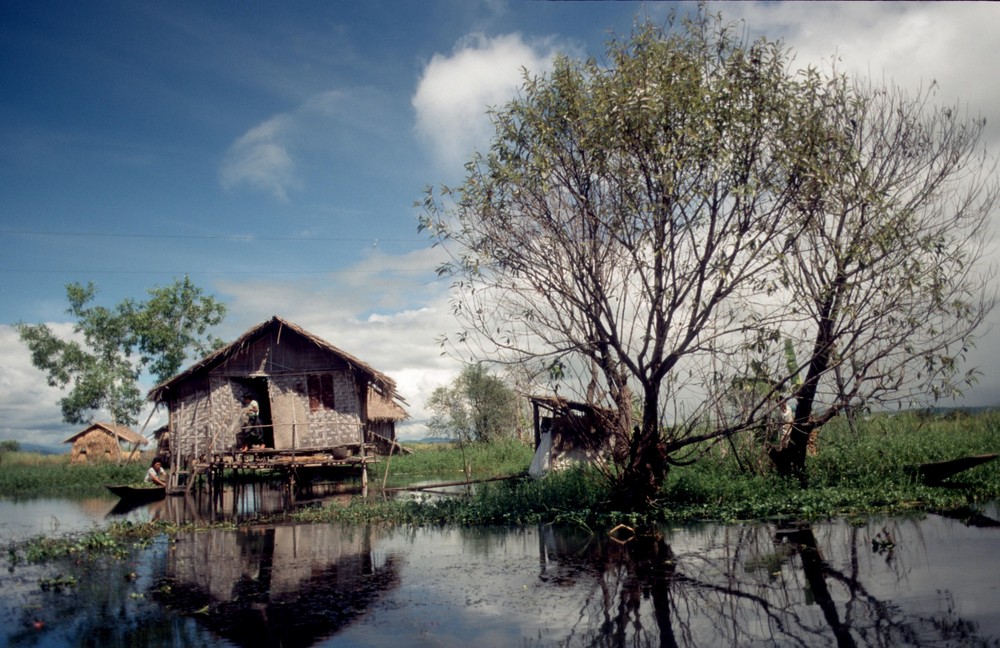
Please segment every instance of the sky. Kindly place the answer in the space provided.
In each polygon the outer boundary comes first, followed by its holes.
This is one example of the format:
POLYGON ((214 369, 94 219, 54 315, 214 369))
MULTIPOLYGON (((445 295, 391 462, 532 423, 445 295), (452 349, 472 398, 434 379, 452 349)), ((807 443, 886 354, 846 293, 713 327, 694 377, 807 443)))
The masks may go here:
MULTIPOLYGON (((424 436, 429 393, 458 375, 459 362, 442 354, 437 338, 454 327, 448 304, 448 282, 434 275, 442 252, 416 229, 426 187, 460 183, 472 152, 487 149, 492 132, 486 111, 515 97, 524 70, 544 74, 557 52, 574 57, 601 56, 610 35, 627 36, 637 19, 664 20, 669 10, 692 10, 693 4, 621 2, 519 2, 511 0, 452 0, 336 2, 73 1, 23 2, 0 1, 0 440, 55 445, 79 429, 60 420, 59 390, 49 387, 12 328, 17 323, 46 323, 60 334, 71 331, 64 286, 94 281, 98 303, 110 306, 186 275, 230 309, 217 335, 229 341, 275 314, 299 325, 396 379, 412 419, 399 430, 403 438, 424 436)), ((841 69, 915 90, 937 83, 937 100, 987 118, 986 145, 994 156, 1000 149, 1000 88, 995 73, 1000 43, 1000 3, 750 3, 711 4, 729 20, 743 20, 748 33, 781 40, 793 50, 798 67, 838 59, 841 69)), ((1000 356, 1000 314, 995 312, 973 359, 984 375, 962 404, 1000 405, 1000 376, 991 362, 1000 356)))

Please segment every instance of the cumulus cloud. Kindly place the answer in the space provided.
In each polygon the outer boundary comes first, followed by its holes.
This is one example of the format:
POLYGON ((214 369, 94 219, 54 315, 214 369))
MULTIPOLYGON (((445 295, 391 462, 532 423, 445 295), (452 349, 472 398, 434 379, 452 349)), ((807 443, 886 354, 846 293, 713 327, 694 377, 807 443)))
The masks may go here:
MULTIPOLYGON (((909 91, 928 88, 935 81, 938 86, 937 98, 946 105, 961 100, 973 115, 987 114, 1000 104, 1000 85, 985 81, 993 77, 995 53, 1000 45, 1000 33, 994 27, 996 9, 989 3, 865 3, 814 2, 810 3, 737 3, 724 5, 726 18, 742 17, 753 32, 781 38, 794 50, 796 65, 829 63, 835 56, 842 71, 870 76, 877 81, 890 81, 909 91)), ((994 120, 987 124, 989 141, 1000 144, 1000 125, 994 120)))
POLYGON ((489 107, 499 107, 514 97, 523 80, 522 69, 536 75, 550 70, 556 50, 551 40, 528 42, 518 33, 489 38, 481 34, 473 34, 460 41, 450 55, 435 54, 425 68, 411 103, 416 112, 416 131, 419 138, 429 147, 438 163, 444 168, 461 168, 476 149, 484 149, 494 131, 486 112, 489 107))
MULTIPOLYGON (((448 282, 437 280, 432 270, 441 260, 440 248, 426 248, 395 256, 375 250, 360 262, 310 282, 292 278, 219 282, 214 288, 225 297, 230 311, 219 335, 229 341, 274 315, 286 318, 362 360, 396 380, 411 417, 399 430, 403 438, 423 437, 429 415, 424 403, 436 387, 450 382, 459 373, 461 364, 443 354, 437 338, 455 326, 448 302, 448 282)), ((11 326, 0 325, 0 350, 5 360, 0 369, 0 386, 5 396, 0 402, 0 438, 56 445, 78 429, 62 422, 58 403, 62 392, 45 384, 45 375, 32 366, 29 353, 11 326)), ((72 323, 48 324, 59 335, 70 335, 72 323)), ((148 411, 139 417, 144 421, 148 411)))

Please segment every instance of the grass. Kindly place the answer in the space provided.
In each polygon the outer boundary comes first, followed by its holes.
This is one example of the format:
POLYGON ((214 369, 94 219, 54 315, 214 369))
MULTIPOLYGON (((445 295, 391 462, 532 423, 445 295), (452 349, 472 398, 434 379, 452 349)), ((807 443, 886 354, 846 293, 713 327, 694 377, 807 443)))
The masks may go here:
MULTIPOLYGON (((460 479, 464 473, 463 466, 463 453, 458 444, 418 444, 403 444, 414 452, 410 455, 393 455, 389 461, 389 475, 393 478, 420 476, 452 475, 460 479)), ((465 445, 464 459, 469 463, 472 475, 477 479, 516 474, 525 471, 530 463, 533 453, 533 449, 518 440, 505 440, 490 444, 470 443, 465 445)), ((384 470, 384 463, 378 470, 384 470)))
POLYGON ((75 534, 54 537, 38 536, 17 543, 11 542, 8 547, 6 558, 10 568, 22 563, 41 563, 64 557, 71 557, 83 559, 92 559, 98 556, 107 555, 120 559, 128 556, 131 550, 148 546, 154 538, 165 532, 176 532, 182 528, 165 521, 157 521, 134 523, 125 521, 111 523, 106 528, 75 534))
POLYGON ((4 452, 0 457, 0 496, 18 497, 29 496, 93 495, 105 493, 105 483, 119 484, 136 483, 142 480, 147 467, 144 463, 133 463, 120 466, 113 463, 99 463, 83 465, 70 465, 68 454, 54 455, 20 452, 4 452))
MULTIPOLYGON (((553 474, 538 482, 522 477, 531 461, 532 449, 515 441, 488 445, 468 444, 464 450, 447 444, 416 444, 412 455, 394 455, 388 462, 390 485, 435 479, 458 481, 464 479, 463 464, 468 461, 471 481, 511 475, 507 481, 478 484, 472 497, 358 498, 348 506, 338 505, 302 511, 294 516, 303 521, 340 521, 345 523, 511 525, 538 523, 571 523, 590 528, 609 528, 619 523, 762 520, 780 518, 812 519, 909 510, 953 510, 967 508, 1000 497, 1000 460, 964 472, 943 486, 928 486, 915 478, 911 469, 918 463, 1000 451, 1000 414, 988 413, 975 416, 923 417, 913 414, 871 416, 853 428, 840 419, 822 429, 819 455, 807 459, 809 489, 767 473, 742 469, 752 464, 716 447, 695 464, 671 468, 656 508, 640 514, 609 510, 607 485, 596 471, 585 469, 553 474)), ((65 457, 40 461, 37 465, 5 455, 0 473, 0 495, 74 493, 103 490, 103 484, 141 479, 144 465, 69 466, 65 457)), ((383 461, 372 471, 379 476, 387 464, 383 461)))
MULTIPOLYGON (((918 463, 1000 451, 1000 414, 989 413, 971 417, 924 418, 915 414, 873 416, 853 427, 839 419, 822 430, 819 455, 808 458, 809 489, 771 474, 745 470, 733 454, 714 449, 696 464, 673 468, 661 492, 658 506, 643 514, 609 510, 607 486, 595 471, 585 469, 550 475, 541 481, 522 479, 479 485, 471 498, 354 501, 349 507, 334 506, 302 513, 300 519, 350 522, 421 524, 496 524, 513 525, 541 522, 568 522, 587 527, 609 528, 620 523, 712 521, 726 522, 783 518, 808 519, 910 510, 959 510, 1000 497, 1000 459, 958 475, 943 486, 929 486, 916 479, 910 469, 918 463)), ((411 476, 419 476, 421 470, 460 470, 461 460, 456 449, 440 449, 417 452, 403 468, 411 476)), ((488 448, 481 448, 472 477, 493 476, 488 448)), ((529 454, 512 453, 506 474, 521 474, 530 460, 529 454)))
POLYGON ((957 475, 942 486, 928 486, 916 478, 912 469, 921 463, 1000 451, 1000 413, 930 418, 908 413, 897 415, 877 415, 860 422, 854 429, 844 420, 835 420, 821 431, 819 454, 806 460, 809 488, 801 489, 797 482, 786 481, 769 474, 754 474, 740 471, 734 458, 718 452, 691 466, 673 470, 664 488, 663 506, 658 516, 668 519, 748 520, 781 517, 809 518, 918 509, 931 510, 960 508, 1000 497, 1000 459, 957 475))

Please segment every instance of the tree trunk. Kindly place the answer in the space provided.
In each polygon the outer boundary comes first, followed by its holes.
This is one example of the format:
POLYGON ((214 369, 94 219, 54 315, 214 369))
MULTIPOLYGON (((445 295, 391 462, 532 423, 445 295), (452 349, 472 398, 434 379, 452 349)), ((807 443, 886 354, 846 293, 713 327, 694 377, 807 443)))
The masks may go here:
POLYGON ((829 367, 836 341, 835 325, 842 293, 846 285, 846 276, 841 271, 835 278, 825 300, 820 307, 817 331, 806 377, 795 395, 796 403, 794 419, 790 436, 787 444, 770 450, 769 455, 778 474, 797 478, 803 486, 807 485, 805 463, 810 434, 818 427, 811 421, 816 397, 822 375, 829 367))
POLYGON ((669 466, 666 460, 666 453, 656 425, 650 426, 644 423, 643 427, 634 429, 630 445, 629 456, 612 495, 614 509, 622 511, 635 511, 648 509, 654 503, 667 475, 669 466))

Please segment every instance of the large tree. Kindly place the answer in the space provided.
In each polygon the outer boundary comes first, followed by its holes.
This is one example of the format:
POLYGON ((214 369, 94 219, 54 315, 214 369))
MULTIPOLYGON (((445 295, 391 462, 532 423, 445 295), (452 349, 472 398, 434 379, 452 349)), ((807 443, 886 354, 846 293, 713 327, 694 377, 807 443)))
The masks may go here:
POLYGON ((159 382, 176 373, 190 353, 203 354, 219 345, 222 341, 207 333, 208 329, 219 324, 225 315, 225 305, 208 296, 186 277, 168 286, 151 288, 149 300, 140 303, 129 298, 111 309, 94 303, 96 288, 91 282, 86 286, 76 283, 67 286, 68 313, 76 319, 71 338, 60 337, 46 324, 18 324, 17 329, 22 340, 30 350, 33 364, 46 373, 50 385, 70 390, 60 401, 64 420, 69 423, 85 423, 95 411, 106 411, 117 424, 134 425, 144 402, 138 380, 147 371, 159 382))
MULTIPOLYGON (((780 333, 768 339, 793 344, 799 365, 785 379, 786 393, 795 399, 794 424, 786 444, 772 449, 771 457, 780 472, 804 477, 807 443, 827 421, 852 408, 883 407, 892 402, 925 402, 931 398, 956 395, 974 376, 959 370, 977 329, 996 300, 991 286, 992 270, 982 266, 987 225, 999 198, 994 165, 986 156, 981 139, 985 120, 967 117, 958 107, 934 105, 932 88, 910 96, 896 87, 810 71, 802 88, 811 108, 802 124, 803 140, 811 150, 800 157, 790 180, 797 186, 796 212, 802 226, 800 234, 784 243, 775 283, 777 303, 771 307, 782 312, 780 333)), ((782 357, 781 348, 773 348, 765 356, 782 357)))
POLYGON ((577 391, 606 418, 605 427, 616 436, 612 477, 616 506, 642 506, 653 499, 671 464, 708 441, 767 424, 785 397, 796 398, 792 433, 770 455, 780 472, 802 475, 808 437, 832 417, 860 406, 955 390, 967 376, 957 374, 959 361, 993 302, 980 268, 984 229, 998 197, 992 169, 979 147, 983 122, 962 117, 957 109, 935 108, 926 92, 911 100, 892 88, 853 83, 835 72, 790 71, 786 49, 765 39, 747 43, 734 28, 701 10, 678 28, 641 24, 628 40, 610 42, 606 62, 559 59, 548 76, 526 78, 519 97, 492 113, 497 133, 488 152, 471 160, 464 185, 427 195, 421 224, 451 255, 439 272, 454 278, 453 309, 461 330, 444 342, 475 357, 579 371, 577 391), (732 397, 738 389, 740 407, 712 407, 713 400, 732 397))
POLYGON ((453 307, 463 330, 450 341, 495 360, 583 369, 586 401, 608 415, 605 426, 615 436, 614 505, 623 508, 643 507, 654 498, 674 457, 695 443, 729 433, 697 425, 698 416, 667 417, 668 407, 691 386, 688 380, 727 344, 738 345, 741 332, 763 324, 732 304, 760 289, 779 258, 775 243, 794 235, 799 223, 788 215, 793 206, 786 172, 796 136, 797 90, 783 47, 766 39, 748 43, 718 19, 701 13, 675 30, 645 23, 627 40, 610 42, 607 62, 558 59, 551 75, 527 78, 517 99, 492 113, 497 132, 489 152, 472 160, 463 186, 427 196, 422 224, 452 255, 440 272, 455 278, 453 307))

